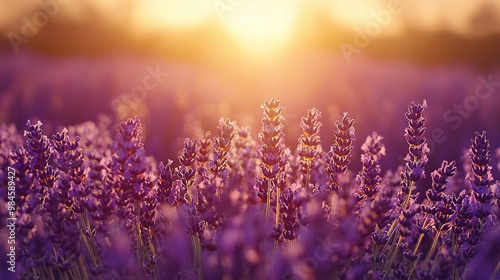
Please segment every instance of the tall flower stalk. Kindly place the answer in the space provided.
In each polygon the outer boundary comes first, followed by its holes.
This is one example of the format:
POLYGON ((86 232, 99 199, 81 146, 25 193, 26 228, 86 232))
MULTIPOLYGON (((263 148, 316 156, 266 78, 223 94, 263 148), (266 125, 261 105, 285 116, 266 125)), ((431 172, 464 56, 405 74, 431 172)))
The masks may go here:
POLYGON ((176 176, 178 180, 176 199, 178 204, 185 204, 189 214, 188 227, 188 232, 190 236, 192 246, 194 255, 194 267, 198 274, 198 279, 203 279, 200 241, 199 236, 201 229, 201 223, 197 215, 197 209, 196 207, 197 199, 194 186, 192 187, 196 173, 195 161, 198 149, 197 140, 192 140, 188 138, 184 140, 184 147, 180 156, 178 157, 180 165, 175 171, 176 176))
POLYGON ((192 186, 196 172, 195 162, 197 150, 197 139, 193 140, 186 138, 184 142, 184 147, 181 154, 178 158, 180 165, 175 171, 175 175, 179 180, 180 184, 178 187, 176 197, 179 203, 187 203, 191 206, 194 202, 194 195, 193 191, 192 186))
POLYGON ((334 132, 335 137, 335 141, 330 148, 327 159, 328 167, 327 165, 326 171, 330 179, 330 184, 327 189, 329 191, 333 193, 331 204, 331 209, 335 215, 337 206, 335 200, 342 190, 339 181, 339 176, 347 171, 347 166, 350 162, 351 158, 351 152, 353 148, 353 144, 355 137, 354 120, 350 118, 348 113, 344 113, 341 121, 337 121, 336 124, 337 131, 334 132))
POLYGON ((149 165, 146 157, 141 135, 141 123, 137 117, 134 119, 129 119, 121 124, 119 128, 119 132, 114 142, 112 143, 112 147, 115 152, 112 156, 111 165, 111 170, 118 179, 118 187, 117 191, 120 203, 123 207, 122 211, 117 213, 125 219, 125 226, 132 234, 134 242, 133 247, 135 251, 137 260, 137 277, 141 278, 142 273, 145 268, 145 260, 143 246, 144 244, 142 235, 145 231, 141 223, 141 216, 142 201, 150 192, 154 183, 149 172, 149 165))
POLYGON ((211 132, 207 131, 204 136, 203 138, 199 139, 199 148, 196 156, 196 160, 198 164, 198 170, 200 174, 200 175, 205 176, 204 171, 206 170, 206 166, 211 159, 212 149, 212 145, 211 132))
POLYGON ((262 119, 262 130, 259 136, 262 142, 258 149, 258 155, 261 161, 261 169, 263 174, 260 184, 267 186, 266 195, 266 203, 265 214, 267 220, 270 215, 270 208, 272 196, 272 190, 275 189, 276 211, 275 225, 277 228, 279 221, 279 201, 280 191, 277 178, 285 163, 283 162, 285 146, 284 147, 283 116, 283 109, 280 105, 280 101, 273 99, 266 101, 262 107, 264 110, 264 115, 262 119), (266 181, 265 184, 261 181, 266 181))
MULTIPOLYGON (((48 196, 48 190, 52 189, 57 179, 57 171, 53 166, 53 158, 54 150, 47 136, 43 134, 42 128, 42 124, 39 120, 35 125, 28 121, 26 129, 23 136, 27 137, 25 146, 29 157, 29 170, 33 177, 32 184, 30 188, 30 194, 27 203, 26 213, 30 213, 34 214, 42 209, 48 196)), ((35 215, 30 216, 26 218, 25 226, 29 231, 20 235, 26 237, 27 244, 24 248, 37 247, 37 243, 48 243, 49 236, 42 232, 36 230, 37 219, 35 215)), ((40 262, 44 264, 36 274, 48 277, 54 277, 53 272, 51 268, 52 262, 44 259, 45 252, 34 250, 31 254, 26 251, 27 257, 33 262, 40 262)))
MULTIPOLYGON (((53 190, 48 195, 49 201, 48 206, 53 212, 53 216, 63 216, 64 222, 62 226, 57 223, 51 227, 64 234, 67 238, 72 237, 72 242, 63 239, 62 244, 72 244, 71 252, 78 252, 80 245, 79 238, 86 249, 92 266, 92 271, 96 272, 101 268, 102 264, 96 243, 93 235, 89 234, 94 230, 90 222, 89 212, 94 212, 98 209, 89 197, 92 191, 92 186, 84 184, 85 172, 84 174, 83 163, 84 159, 82 150, 79 146, 80 137, 76 136, 72 141, 69 136, 66 127, 62 132, 56 133, 53 137, 52 142, 56 152, 55 163, 60 172, 59 179, 59 191, 53 190)), ((84 261, 82 257, 75 254, 63 258, 71 260, 74 264, 72 268, 81 270, 73 272, 73 274, 89 277, 89 273, 84 266, 79 265, 84 261)), ((97 276, 95 272, 93 276, 97 276)))
MULTIPOLYGON (((425 124, 425 118, 423 118, 422 113, 427 106, 425 99, 422 104, 412 102, 405 115, 408 120, 408 126, 405 130, 405 137, 409 146, 409 151, 405 159, 406 163, 401 174, 401 188, 400 203, 401 211, 398 219, 394 220, 388 232, 389 239, 387 244, 391 244, 388 251, 388 261, 384 264, 384 269, 390 268, 397 255, 400 246, 403 241, 403 236, 399 235, 400 229, 400 222, 406 220, 404 211, 408 211, 412 201, 415 196, 413 192, 416 188, 416 182, 425 176, 424 169, 427 163, 428 159, 427 155, 429 151, 425 134, 426 129, 425 124)), ((411 210, 407 213, 414 213, 411 210)))
MULTIPOLYGON (((425 234, 431 231, 429 224, 433 224, 436 231, 431 247, 428 251, 426 258, 427 262, 433 255, 438 241, 443 229, 450 229, 451 225, 447 224, 451 219, 451 214, 455 211, 446 207, 449 203, 442 203, 447 200, 446 191, 448 180, 455 175, 456 169, 456 161, 443 161, 440 168, 431 173, 432 183, 431 188, 426 191, 426 196, 429 202, 429 205, 422 205, 422 209, 424 214, 423 221, 419 227, 419 235, 415 246, 411 254, 416 257, 425 234), (431 216, 434 216, 437 222, 432 222, 431 216)), ((412 276, 417 264, 417 258, 412 261, 412 266, 410 272, 410 276, 412 276)))
MULTIPOLYGON (((232 121, 228 119, 221 118, 217 127, 217 136, 214 140, 213 155, 213 159, 210 164, 210 169, 214 175, 223 178, 227 178, 228 155, 233 139, 235 136, 235 128, 236 122, 232 121)), ((220 193, 223 190, 219 190, 220 193)))
POLYGON ((379 161, 386 153, 385 146, 382 142, 382 137, 373 131, 372 135, 367 137, 362 147, 363 154, 361 155, 362 169, 361 173, 358 176, 359 186, 356 194, 361 201, 367 200, 368 204, 377 194, 380 188, 381 176, 381 169, 379 161))
POLYGON ((312 191, 310 188, 310 182, 311 170, 316 158, 319 153, 321 148, 320 144, 321 144, 319 135, 321 124, 319 121, 321 114, 317 109, 313 108, 308 111, 307 116, 302 118, 300 125, 303 131, 299 138, 298 155, 299 153, 300 159, 301 170, 304 180, 304 186, 308 191, 312 191))
POLYGON ((470 171, 467 175, 467 179, 470 181, 471 191, 474 201, 474 215, 480 220, 481 226, 481 231, 484 227, 487 219, 490 217, 493 194, 491 191, 491 186, 494 182, 491 172, 492 168, 490 164, 491 159, 490 146, 489 140, 486 137, 486 132, 481 132, 483 133, 476 132, 474 138, 471 142, 471 146, 469 150, 469 155, 471 162, 471 167, 470 171))

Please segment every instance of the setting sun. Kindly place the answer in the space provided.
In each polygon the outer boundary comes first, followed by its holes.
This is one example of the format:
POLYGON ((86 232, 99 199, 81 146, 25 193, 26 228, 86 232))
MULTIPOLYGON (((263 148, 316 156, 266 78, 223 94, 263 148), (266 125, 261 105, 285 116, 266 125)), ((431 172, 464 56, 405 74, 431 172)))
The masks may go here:
POLYGON ((258 0, 260 1, 253 1, 243 2, 232 9, 227 11, 224 16, 223 25, 234 38, 239 41, 243 48, 253 53, 266 53, 274 51, 285 44, 293 31, 294 25, 299 4, 296 0, 291 1, 279 0, 271 2, 258 0))

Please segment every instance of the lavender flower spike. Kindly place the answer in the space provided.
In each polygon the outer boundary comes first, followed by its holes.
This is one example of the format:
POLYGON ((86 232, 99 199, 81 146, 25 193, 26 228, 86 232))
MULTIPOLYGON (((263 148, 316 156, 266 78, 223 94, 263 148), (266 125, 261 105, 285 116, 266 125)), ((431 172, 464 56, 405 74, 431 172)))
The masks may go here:
POLYGON ((310 175, 311 169, 315 162, 316 157, 320 150, 320 138, 319 134, 321 125, 321 122, 319 122, 319 118, 322 114, 315 108, 308 110, 307 117, 302 118, 300 125, 304 133, 300 135, 299 140, 298 153, 300 157, 301 171, 303 175, 304 180, 306 189, 309 189, 310 175))
POLYGON ((338 181, 338 175, 346 172, 347 166, 350 162, 351 154, 353 147, 352 145, 355 138, 354 120, 350 118, 348 113, 344 112, 343 116, 341 121, 336 122, 337 131, 334 133, 336 138, 335 142, 331 147, 327 160, 328 162, 328 166, 326 170, 329 175, 331 180, 331 184, 329 189, 338 192, 340 188, 338 181))
MULTIPOLYGON (((408 111, 405 115, 408 120, 408 126, 405 130, 405 136, 410 149, 405 159, 406 162, 404 170, 401 175, 402 177, 402 190, 409 198, 412 192, 415 188, 415 183, 420 179, 425 177, 424 169, 428 161, 427 155, 430 151, 427 145, 425 134, 426 129, 425 124, 425 118, 422 117, 422 112, 427 106, 425 99, 422 104, 417 104, 413 101, 408 109, 408 111)), ((406 208, 408 203, 405 203, 404 208, 406 208)))
POLYGON ((258 147, 258 155, 262 163, 261 168, 263 176, 257 183, 259 190, 258 196, 264 201, 266 201, 266 218, 269 217, 270 206, 273 187, 276 189, 276 200, 277 204, 276 215, 276 224, 278 223, 279 213, 279 187, 277 187, 277 179, 278 175, 282 170, 284 166, 284 155, 285 147, 284 142, 283 123, 284 117, 282 116, 283 108, 280 104, 280 101, 273 98, 263 104, 264 114, 262 121, 262 131, 259 136, 263 144, 258 147))
POLYGON ((494 182, 491 172, 492 168, 490 165, 491 158, 489 141, 486 137, 486 132, 481 132, 483 133, 476 132, 469 151, 469 155, 471 160, 471 171, 467 174, 467 178, 470 182, 472 192, 476 207, 475 212, 476 217, 478 217, 484 225, 484 220, 490 215, 492 194, 490 187, 494 182))

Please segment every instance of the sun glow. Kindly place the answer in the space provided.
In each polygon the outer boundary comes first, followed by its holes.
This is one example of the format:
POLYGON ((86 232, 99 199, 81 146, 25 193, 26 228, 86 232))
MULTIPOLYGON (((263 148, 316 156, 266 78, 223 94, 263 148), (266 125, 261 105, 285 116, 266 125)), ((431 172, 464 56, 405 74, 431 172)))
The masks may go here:
POLYGON ((351 0, 349 1, 331 1, 324 5, 328 5, 327 9, 329 10, 332 18, 335 22, 351 27, 354 26, 361 26, 367 23, 368 21, 373 20, 372 12, 378 11, 385 8, 380 1, 376 0, 351 0))
POLYGON ((169 28, 187 28, 195 26, 201 23, 208 18, 213 11, 211 8, 211 0, 184 0, 180 1, 176 0, 147 0, 149 1, 144 1, 137 5, 137 12, 143 25, 148 26, 161 26, 169 28))
POLYGON ((286 44, 292 34, 299 5, 299 0, 279 0, 269 1, 255 0, 253 1, 243 1, 240 5, 236 6, 230 11, 226 12, 223 24, 230 34, 248 51, 252 53, 259 54, 268 53, 276 50, 286 44))

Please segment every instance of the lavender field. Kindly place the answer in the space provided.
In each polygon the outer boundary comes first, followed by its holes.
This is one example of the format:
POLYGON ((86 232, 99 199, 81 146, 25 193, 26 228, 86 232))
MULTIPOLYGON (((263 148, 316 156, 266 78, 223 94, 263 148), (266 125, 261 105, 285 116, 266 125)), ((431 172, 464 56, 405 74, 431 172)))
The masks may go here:
POLYGON ((0 3, 0 279, 167 279, 225 280, 256 279, 311 280, 334 279, 500 279, 500 28, 500 5, 492 1, 462 2, 359 0, 322 3, 287 0, 262 1, 154 0, 144 2, 47 0, 22 4, 0 3))
POLYGON ((355 121, 345 112, 333 132, 335 140, 327 149, 322 149, 320 111, 311 108, 299 123, 302 131, 295 150, 285 144, 283 108, 278 100, 270 99, 263 104, 262 127, 258 135, 252 135, 250 128, 221 117, 213 136, 208 130, 202 138, 186 138, 180 157, 159 161, 147 155, 142 139, 141 121, 137 117, 121 123, 116 134, 106 123, 84 123, 47 136, 41 122, 27 123, 22 134, 12 125, 1 125, 3 198, 3 220, 10 224, 8 217, 15 213, 14 237, 19 247, 17 273, 21 278, 64 279, 136 278, 161 279, 166 276, 173 279, 361 279, 438 279, 466 277, 485 279, 498 272, 498 250, 499 184, 492 176, 492 149, 486 132, 475 132, 466 157, 461 163, 466 176, 458 176, 456 161, 443 161, 441 167, 432 171, 427 170, 429 150, 426 135, 425 102, 411 104, 405 114, 408 124, 404 131, 408 149, 404 165, 393 171, 382 172, 380 161, 387 154, 383 137, 374 132, 360 145, 356 145, 355 121), (352 160, 351 150, 361 146, 361 171, 354 172, 347 169, 352 160), (431 178, 431 184, 419 184, 425 176, 431 178), (417 191, 418 184, 426 191, 417 191))

